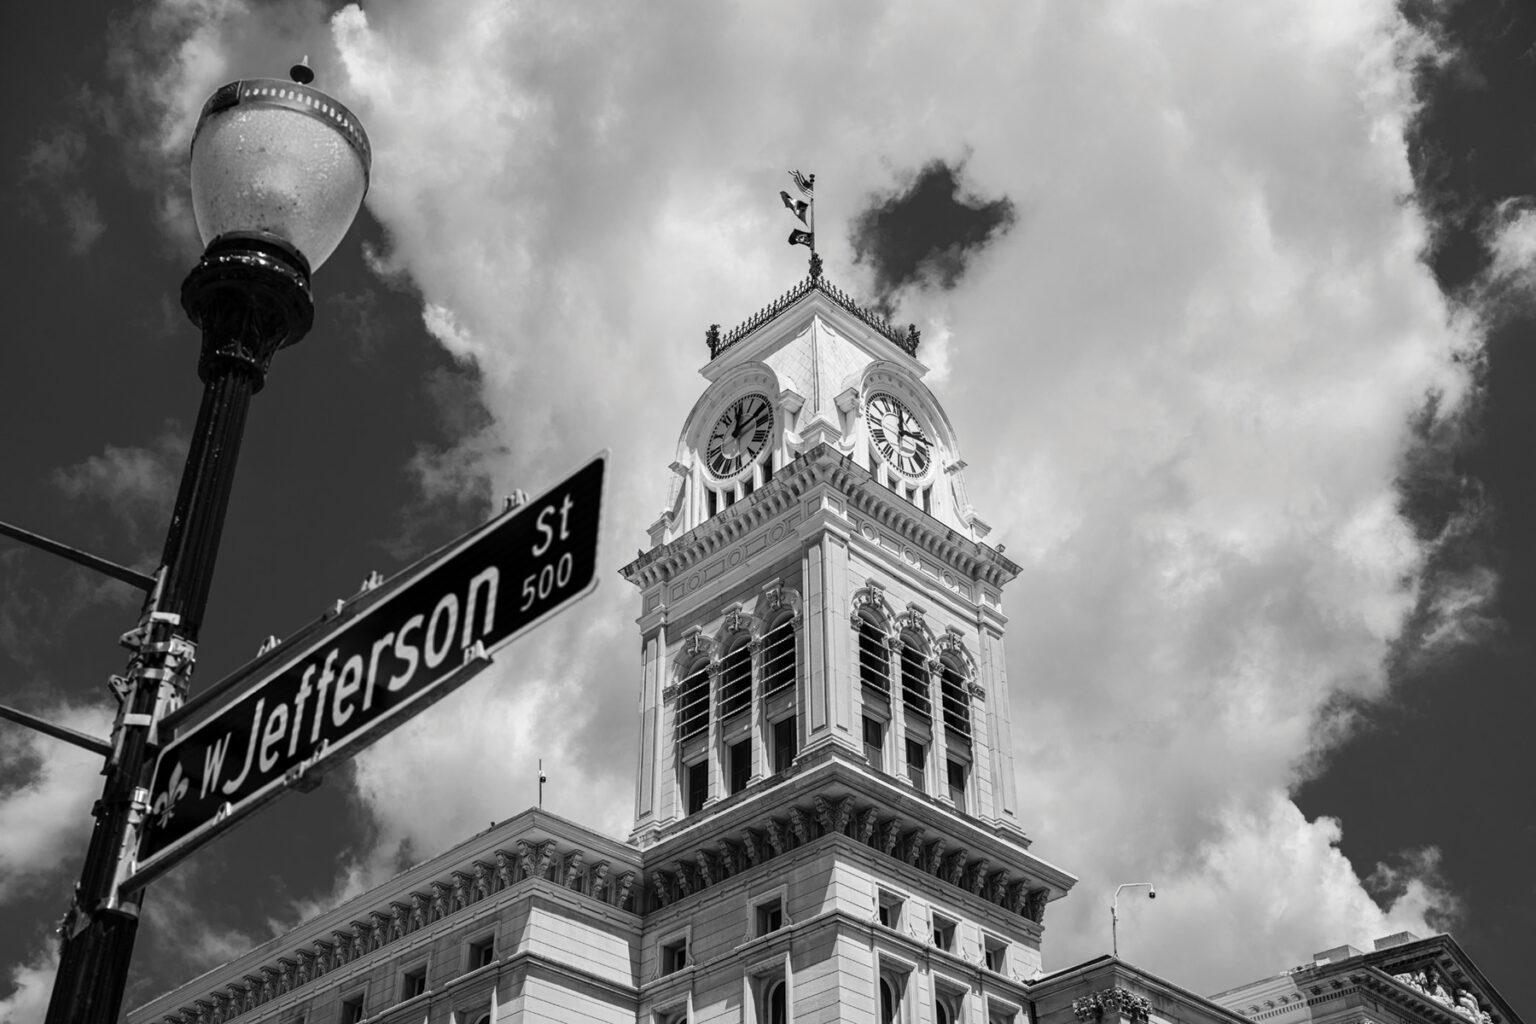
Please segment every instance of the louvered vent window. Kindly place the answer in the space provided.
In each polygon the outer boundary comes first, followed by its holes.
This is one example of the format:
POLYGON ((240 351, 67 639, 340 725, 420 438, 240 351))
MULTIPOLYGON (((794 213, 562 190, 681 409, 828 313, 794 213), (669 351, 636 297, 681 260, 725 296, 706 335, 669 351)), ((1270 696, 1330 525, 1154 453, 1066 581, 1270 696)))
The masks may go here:
POLYGON ((965 678, 957 665, 946 658, 941 669, 941 685, 945 728, 951 738, 969 740, 971 735, 970 698, 965 678))
POLYGON ((868 619, 860 619, 858 646, 860 678, 863 685, 883 694, 889 694, 890 686, 888 657, 883 632, 876 624, 868 619))
POLYGON ((796 676, 796 647, 792 616, 785 616, 765 633, 763 645, 763 674, 765 695, 771 695, 794 683, 796 676))
POLYGON ((707 730, 709 713, 709 668, 707 660, 701 660, 695 668, 681 683, 678 700, 678 740, 682 741, 707 730))
POLYGON ((721 662, 720 713, 723 719, 746 709, 751 703, 751 651, 747 637, 741 637, 721 662))
POLYGON ((903 637, 900 660, 903 701, 908 712, 917 714, 925 718, 931 717, 931 699, 929 693, 929 676, 926 653, 926 648, 917 637, 908 634, 903 637))

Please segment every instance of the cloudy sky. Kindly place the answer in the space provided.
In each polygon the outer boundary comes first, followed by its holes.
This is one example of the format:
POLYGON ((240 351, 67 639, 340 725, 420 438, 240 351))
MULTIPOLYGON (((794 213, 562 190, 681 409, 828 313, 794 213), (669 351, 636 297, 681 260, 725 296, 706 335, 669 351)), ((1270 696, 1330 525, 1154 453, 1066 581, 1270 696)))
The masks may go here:
MULTIPOLYGON (((1211 992, 1302 963, 1315 951, 1399 931, 1451 930, 1518 1010, 1535 1013, 1531 722, 1536 614, 1536 503, 1530 472, 1536 137, 1536 22, 1514 4, 1405 2, 826 4, 518 4, 502 0, 164 0, 139 4, 5 4, 0 183, 10 329, 0 363, 0 517, 152 571, 197 404, 196 339, 176 295, 199 250, 186 190, 186 148, 205 95, 231 78, 275 76, 308 53, 321 85, 361 116, 375 145, 372 191, 351 235, 316 277, 316 329, 278 359, 253 411, 199 658, 199 681, 214 681, 339 598, 484 519, 510 489, 541 490, 603 447, 613 452, 599 591, 502 655, 496 668, 378 745, 311 795, 287 797, 152 889, 128 998, 132 1005, 533 802, 542 757, 549 809, 622 836, 632 815, 637 599, 617 575, 661 509, 681 419, 703 388, 706 325, 741 321, 805 274, 777 193, 792 166, 817 175, 819 243, 832 281, 923 330, 922 357, 960 435, 973 502, 1024 571, 1006 595, 1023 820, 1040 853, 1082 879, 1046 919, 1048 970, 1108 951, 1108 896, 1121 881, 1155 880, 1161 897, 1125 910, 1123 955, 1195 991, 1211 992)), ((99 779, 91 755, 0 725, 0 1022, 38 1020, 52 973, 50 933, 77 872, 99 779)), ((10 543, 0 545, 0 700, 102 735, 136 593, 10 543)))

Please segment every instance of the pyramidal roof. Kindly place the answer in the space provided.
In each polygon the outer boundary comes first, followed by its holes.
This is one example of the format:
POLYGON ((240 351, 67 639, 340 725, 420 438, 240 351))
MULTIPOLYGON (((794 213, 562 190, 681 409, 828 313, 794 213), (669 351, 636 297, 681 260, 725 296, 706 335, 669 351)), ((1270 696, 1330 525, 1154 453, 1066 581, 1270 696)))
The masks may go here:
POLYGON ((889 340, 909 356, 915 358, 921 334, 912 324, 903 331, 872 311, 860 305, 850 296, 823 277, 821 256, 812 253, 809 274, 787 292, 723 335, 718 324, 711 325, 705 335, 712 360, 768 325, 812 291, 818 291, 889 340))

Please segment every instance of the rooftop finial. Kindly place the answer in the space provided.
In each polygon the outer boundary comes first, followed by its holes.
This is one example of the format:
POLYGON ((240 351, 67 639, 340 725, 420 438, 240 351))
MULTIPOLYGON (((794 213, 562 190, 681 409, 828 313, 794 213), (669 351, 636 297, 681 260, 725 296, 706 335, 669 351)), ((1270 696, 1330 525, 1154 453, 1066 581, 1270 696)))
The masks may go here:
POLYGON ((820 255, 813 251, 810 257, 810 276, 812 280, 820 280, 822 273, 822 259, 820 255))
POLYGON ((308 56, 304 55, 299 62, 291 66, 289 70, 290 79, 298 84, 307 85, 314 81, 314 71, 310 68, 308 56))

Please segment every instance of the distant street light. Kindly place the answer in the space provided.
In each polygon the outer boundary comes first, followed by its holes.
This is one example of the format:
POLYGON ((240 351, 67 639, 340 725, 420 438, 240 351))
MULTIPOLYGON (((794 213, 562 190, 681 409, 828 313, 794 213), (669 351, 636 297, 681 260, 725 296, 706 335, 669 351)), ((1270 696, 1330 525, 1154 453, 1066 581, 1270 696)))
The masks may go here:
POLYGON ((185 701, 250 400, 261 387, 276 351, 303 338, 314 323, 310 273, 331 255, 355 218, 368 186, 372 152, 357 117, 323 92, 307 86, 313 75, 303 63, 292 70, 292 81, 256 79, 231 82, 214 92, 201 112, 190 151, 193 209, 206 252, 181 286, 182 307, 203 335, 198 371, 205 390, 159 567, 136 629, 122 639, 132 653, 126 673, 112 682, 119 704, 103 790, 80 882, 61 928, 61 958, 47 1017, 48 1024, 97 1024, 118 1020, 143 893, 120 894, 119 885, 131 869, 148 806, 148 774, 160 719, 185 701))
POLYGON ((1112 954, 1118 958, 1117 924, 1118 918, 1117 909, 1118 897, 1120 892, 1128 888, 1136 888, 1145 887, 1148 891, 1146 896, 1150 899, 1156 899, 1155 888, 1151 882, 1123 883, 1116 890, 1112 899, 1111 909, 1112 921, 1112 954))

